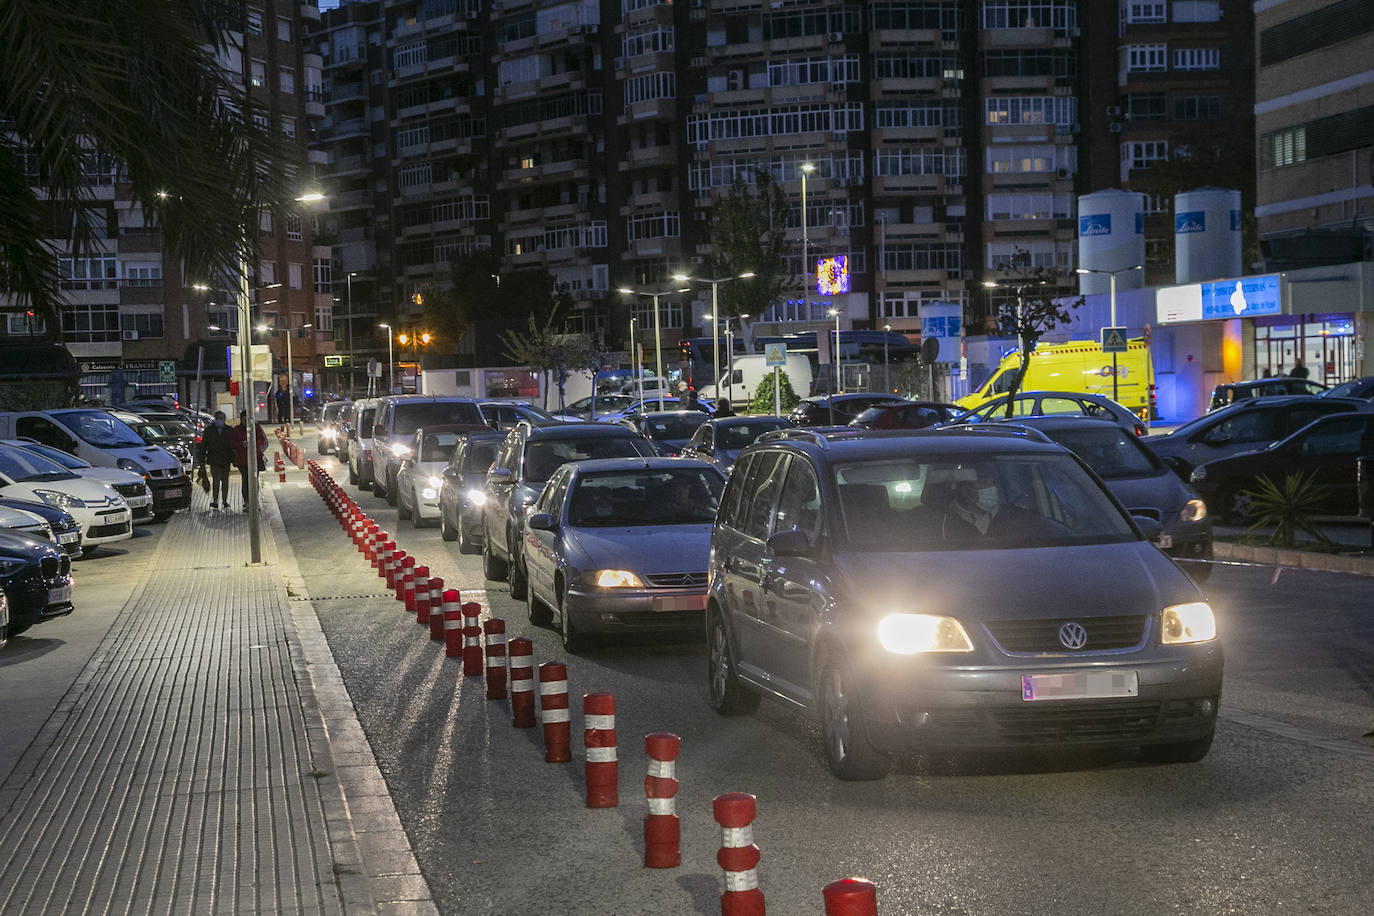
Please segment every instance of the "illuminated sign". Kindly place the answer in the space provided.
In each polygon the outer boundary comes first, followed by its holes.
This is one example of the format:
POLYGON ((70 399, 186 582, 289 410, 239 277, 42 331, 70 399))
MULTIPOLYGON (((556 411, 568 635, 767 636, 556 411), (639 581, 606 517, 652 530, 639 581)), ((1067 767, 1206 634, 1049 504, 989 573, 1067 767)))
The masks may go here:
POLYGON ((849 272, 847 262, 847 256, 841 255, 833 257, 820 259, 817 263, 817 290, 820 295, 830 295, 847 294, 850 290, 849 272))
POLYGON ((1275 274, 1212 282, 1202 284, 1202 315, 1204 319, 1244 317, 1281 314, 1281 306, 1279 276, 1275 274))

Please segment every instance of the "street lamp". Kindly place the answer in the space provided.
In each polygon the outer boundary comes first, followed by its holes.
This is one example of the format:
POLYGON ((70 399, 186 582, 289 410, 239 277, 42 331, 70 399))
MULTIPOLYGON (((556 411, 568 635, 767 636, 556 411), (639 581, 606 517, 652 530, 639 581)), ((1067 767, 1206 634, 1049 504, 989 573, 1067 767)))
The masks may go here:
POLYGON ((809 296, 808 292, 810 279, 808 226, 807 213, 807 176, 815 170, 815 165, 810 162, 803 162, 800 167, 801 175, 801 221, 803 241, 803 274, 806 279, 803 284, 803 291, 805 296, 809 296))
POLYGON ((733 276, 721 278, 693 278, 680 274, 674 275, 674 279, 680 282, 691 282, 708 283, 711 287, 711 316, 713 323, 713 371, 715 378, 717 399, 721 396, 721 363, 719 351, 720 347, 720 332, 719 323, 721 317, 718 304, 718 288, 721 283, 739 279, 749 279, 755 276, 754 272, 750 271, 733 276))
MULTIPOLYGON (((643 291, 623 287, 618 290, 621 294, 652 297, 653 303, 654 332, 655 344, 656 373, 658 380, 658 390, 659 410, 663 411, 665 407, 664 401, 665 397, 663 382, 665 378, 662 366, 661 333, 659 306, 659 297, 673 291, 643 291)), ((690 288, 685 287, 674 290, 679 293, 689 292, 690 288)), ((642 385, 640 390, 642 395, 642 385)))
POLYGON ((883 343, 884 347, 884 374, 885 390, 891 393, 889 363, 889 343, 887 335, 891 333, 892 329, 891 324, 885 324, 883 327, 885 334, 883 343))
POLYGON ((352 330, 352 294, 351 290, 352 280, 357 272, 349 272, 346 277, 347 287, 346 338, 346 346, 348 362, 348 396, 354 396, 354 360, 352 330))
MULTIPOLYGON (((1117 324, 1117 306, 1116 279, 1118 274, 1143 269, 1143 264, 1137 264, 1115 270, 1094 269, 1081 267, 1076 269, 1076 273, 1081 275, 1090 274, 1105 274, 1109 276, 1110 326, 1114 328, 1117 324)), ((1113 401, 1117 400, 1119 395, 1118 372, 1118 354, 1113 350, 1112 357, 1113 401)))
POLYGON ((840 332, 840 310, 836 308, 830 308, 827 313, 835 318, 835 345, 834 350, 835 382, 832 388, 831 397, 829 401, 831 425, 834 425, 835 417, 834 398, 839 392, 841 381, 840 332))
MULTIPOLYGON (((637 401, 643 402, 642 384, 642 366, 638 356, 636 341, 636 333, 637 318, 631 316, 630 323, 630 359, 633 369, 637 392, 637 401)), ((596 420, 594 408, 592 414, 592 419, 596 420)), ((595 381, 593 387, 595 388, 595 381)))
POLYGON ((394 363, 392 345, 392 326, 386 323, 379 323, 378 326, 387 330, 388 345, 388 366, 390 385, 388 394, 394 394, 395 388, 394 363))

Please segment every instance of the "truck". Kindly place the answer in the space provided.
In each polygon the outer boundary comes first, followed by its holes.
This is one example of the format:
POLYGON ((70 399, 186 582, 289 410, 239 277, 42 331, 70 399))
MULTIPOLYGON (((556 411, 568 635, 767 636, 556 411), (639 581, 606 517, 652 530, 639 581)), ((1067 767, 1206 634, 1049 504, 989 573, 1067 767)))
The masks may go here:
MULTIPOLYGON (((1113 398, 1113 355, 1105 352, 1097 341, 1070 341, 1065 343, 1041 344, 1035 348, 1019 390, 1045 390, 1087 393, 1113 398)), ((1128 340, 1126 352, 1116 354, 1117 401, 1148 423, 1153 414, 1155 388, 1153 366, 1148 345, 1142 337, 1128 340)), ((960 406, 970 411, 1008 391, 1021 364, 1020 350, 1005 355, 997 368, 979 389, 955 401, 960 406)))
MULTIPOLYGON (((748 405, 752 400, 759 384, 765 377, 772 374, 773 368, 766 365, 766 356, 761 354, 742 355, 733 358, 733 372, 724 386, 707 385, 700 392, 701 396, 712 401, 721 397, 728 398, 732 405, 748 405)), ((797 395, 804 398, 810 394, 813 377, 811 363, 806 354, 788 352, 785 366, 780 369, 787 376, 793 390, 797 395)))

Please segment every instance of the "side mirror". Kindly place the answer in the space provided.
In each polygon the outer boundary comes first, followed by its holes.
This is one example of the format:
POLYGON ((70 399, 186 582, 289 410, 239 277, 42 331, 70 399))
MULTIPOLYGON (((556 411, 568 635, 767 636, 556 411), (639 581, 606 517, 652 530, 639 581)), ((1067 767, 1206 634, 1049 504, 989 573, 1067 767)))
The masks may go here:
POLYGON ((529 517, 527 521, 529 528, 533 530, 552 531, 556 530, 556 524, 551 514, 543 513, 539 513, 529 517))
POLYGON ((446 480, 458 480, 461 476, 461 469, 452 466, 448 466, 443 470, 442 475, 446 480))
POLYGON ((491 468, 488 473, 488 478, 491 483, 496 484, 511 484, 513 481, 513 475, 511 470, 507 468, 491 468))
POLYGON ((811 556, 814 551, 809 537, 803 532, 796 530, 789 530, 775 533, 767 539, 766 544, 773 555, 777 557, 804 557, 811 556))
POLYGON ((1163 527, 1160 522, 1152 518, 1141 516, 1132 516, 1133 521, 1147 540, 1154 541, 1158 540, 1163 532, 1163 527))

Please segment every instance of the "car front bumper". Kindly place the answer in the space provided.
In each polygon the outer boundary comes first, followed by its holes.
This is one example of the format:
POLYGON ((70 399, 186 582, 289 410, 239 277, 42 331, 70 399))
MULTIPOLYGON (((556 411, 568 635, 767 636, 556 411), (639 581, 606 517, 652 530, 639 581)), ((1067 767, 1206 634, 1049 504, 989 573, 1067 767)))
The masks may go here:
POLYGON ((564 597, 564 610, 569 616, 574 628, 582 632, 623 632, 653 630, 677 630, 702 627, 707 592, 704 587, 691 589, 569 589, 564 597))
POLYGON ((190 478, 183 473, 175 476, 160 478, 150 478, 148 482, 152 493, 152 503, 151 510, 153 514, 169 513, 189 507, 191 502, 190 478))
POLYGON ((0 581, 8 601, 10 624, 33 625, 72 613, 74 606, 71 599, 72 581, 71 574, 44 579, 37 567, 27 567, 10 577, 0 581))

